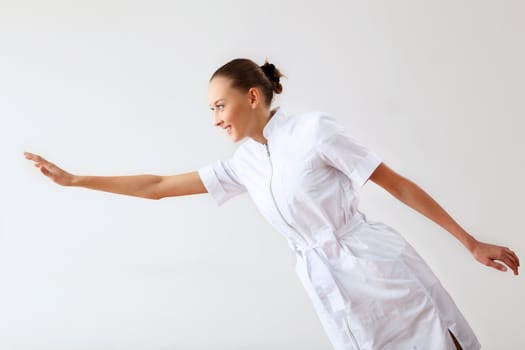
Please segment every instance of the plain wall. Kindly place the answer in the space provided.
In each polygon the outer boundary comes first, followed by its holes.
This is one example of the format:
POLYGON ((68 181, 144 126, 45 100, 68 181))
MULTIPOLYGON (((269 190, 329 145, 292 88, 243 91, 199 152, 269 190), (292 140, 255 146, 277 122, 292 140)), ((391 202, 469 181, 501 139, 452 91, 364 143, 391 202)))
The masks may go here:
MULTIPOLYGON (((376 152, 391 168, 417 183, 440 203, 464 229, 482 241, 508 246, 525 258, 525 240, 520 220, 523 216, 525 78, 524 3, 520 1, 197 1, 0 1, 0 348, 4 350, 111 349, 311 349, 332 348, 294 269, 295 257, 283 237, 266 223, 246 193, 218 208, 208 194, 153 200, 56 185, 24 158, 23 151, 35 152, 71 172, 84 175, 174 174, 194 170, 217 159, 230 157, 236 147, 225 132, 214 127, 207 93, 209 76, 220 66, 235 57, 248 57, 263 65, 266 58, 284 73, 282 94, 273 103, 290 113, 319 110, 332 114, 351 135, 376 152)), ((406 237, 430 265, 470 323, 485 349, 525 349, 523 326, 525 285, 521 276, 480 265, 452 235, 369 180, 361 192, 361 209, 369 218, 391 225, 406 237)))

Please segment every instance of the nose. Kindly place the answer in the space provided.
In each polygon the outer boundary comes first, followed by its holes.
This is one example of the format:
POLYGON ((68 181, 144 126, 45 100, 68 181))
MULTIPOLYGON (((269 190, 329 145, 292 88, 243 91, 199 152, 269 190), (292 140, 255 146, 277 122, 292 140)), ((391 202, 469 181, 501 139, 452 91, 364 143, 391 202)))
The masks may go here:
POLYGON ((214 120, 214 126, 219 126, 222 122, 222 120, 218 119, 217 120, 217 116, 216 112, 213 116, 214 120))

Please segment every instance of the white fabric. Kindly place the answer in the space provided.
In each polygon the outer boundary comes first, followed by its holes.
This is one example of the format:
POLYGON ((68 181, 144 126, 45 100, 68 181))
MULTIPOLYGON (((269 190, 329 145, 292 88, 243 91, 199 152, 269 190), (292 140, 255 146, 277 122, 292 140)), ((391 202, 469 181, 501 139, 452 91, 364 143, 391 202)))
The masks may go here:
POLYGON ((464 350, 475 350, 481 347, 473 331, 452 299, 428 266, 412 247, 396 230, 382 223, 370 221, 358 209, 358 192, 381 162, 381 158, 346 134, 341 126, 330 116, 322 112, 312 112, 289 115, 277 106, 276 112, 264 127, 263 134, 268 141, 266 145, 249 138, 238 147, 230 159, 203 166, 198 171, 205 186, 219 206, 235 195, 248 192, 263 216, 285 237, 297 256, 296 271, 310 298, 328 337, 336 350, 395 349, 456 350, 448 330, 452 331, 464 350))

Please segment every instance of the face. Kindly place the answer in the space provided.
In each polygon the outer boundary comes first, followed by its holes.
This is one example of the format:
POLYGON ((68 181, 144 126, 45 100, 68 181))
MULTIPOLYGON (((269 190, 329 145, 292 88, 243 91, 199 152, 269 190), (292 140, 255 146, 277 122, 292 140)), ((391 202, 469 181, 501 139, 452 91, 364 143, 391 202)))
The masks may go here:
POLYGON ((230 137, 232 141, 236 142, 250 135, 255 126, 254 123, 256 120, 254 113, 257 102, 254 102, 254 87, 245 93, 230 87, 230 80, 224 77, 216 76, 209 84, 209 103, 214 119, 214 125, 223 129, 230 137))

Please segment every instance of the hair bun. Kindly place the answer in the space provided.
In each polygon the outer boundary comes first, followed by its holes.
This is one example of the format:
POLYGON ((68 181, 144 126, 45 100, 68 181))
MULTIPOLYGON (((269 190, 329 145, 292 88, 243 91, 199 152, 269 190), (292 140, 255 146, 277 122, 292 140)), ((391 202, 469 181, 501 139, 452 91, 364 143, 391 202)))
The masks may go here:
POLYGON ((275 65, 270 63, 266 60, 264 64, 260 67, 264 74, 268 79, 270 82, 272 86, 273 92, 280 94, 283 90, 282 86, 280 82, 280 76, 284 76, 275 66, 275 65))
POLYGON ((275 65, 267 62, 264 62, 266 63, 259 67, 261 68, 270 81, 278 83, 280 82, 280 76, 275 74, 276 73, 276 69, 275 65))

